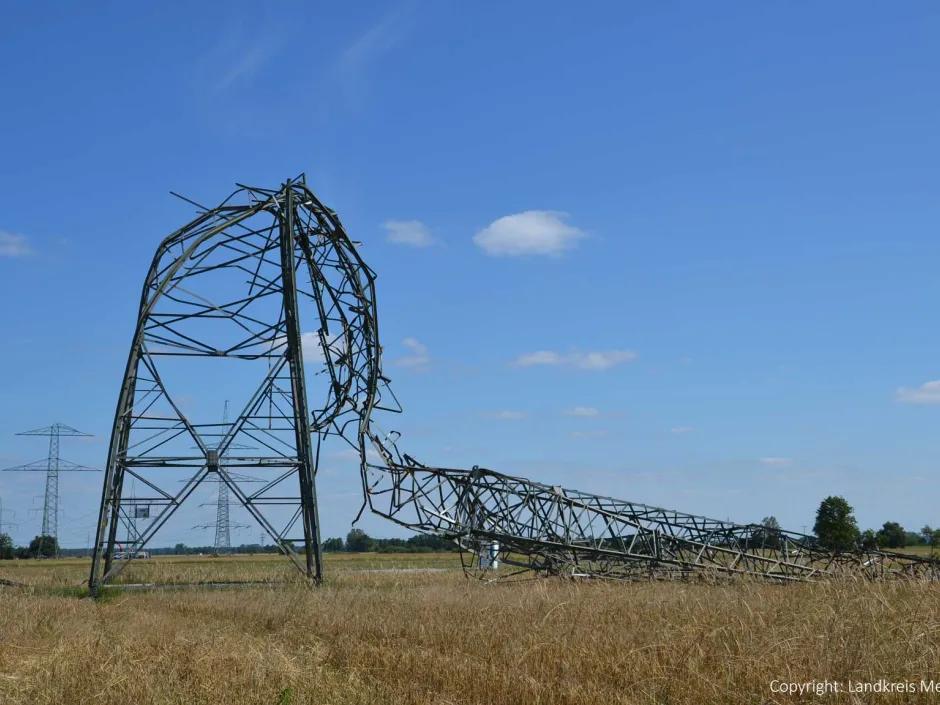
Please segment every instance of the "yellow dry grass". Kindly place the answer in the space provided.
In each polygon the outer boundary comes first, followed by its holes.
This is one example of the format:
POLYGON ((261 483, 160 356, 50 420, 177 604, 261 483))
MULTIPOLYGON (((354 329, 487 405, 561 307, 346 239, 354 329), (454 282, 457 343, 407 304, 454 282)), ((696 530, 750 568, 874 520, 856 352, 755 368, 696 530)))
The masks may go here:
MULTIPOLYGON (((198 589, 122 592, 100 602, 51 594, 49 586, 83 574, 82 562, 51 562, 0 569, 0 577, 30 576, 33 588, 0 590, 0 704, 218 704, 379 703, 519 705, 549 703, 794 703, 813 698, 771 693, 771 680, 862 682, 940 679, 940 587, 934 585, 853 583, 777 586, 746 582, 722 585, 575 583, 548 579, 505 586, 465 580, 460 572, 374 572, 376 568, 455 566, 454 556, 348 556, 330 559, 328 583, 315 591, 296 584, 219 590, 198 589)), ((827 695, 819 702, 937 702, 940 694, 845 695, 827 695)), ((254 575, 278 569, 264 560, 215 559, 229 561, 224 570, 254 575)), ((148 571, 178 576, 184 563, 193 575, 206 560, 153 561, 148 571)))
MULTIPOLYGON (((231 555, 220 557, 198 555, 176 556, 157 556, 152 559, 131 561, 114 581, 116 585, 149 583, 172 584, 224 581, 279 583, 285 581, 297 581, 301 578, 293 565, 281 555, 271 554, 254 555, 231 555)), ((27 585, 69 587, 82 585, 88 579, 89 559, 68 558, 51 560, 0 561, 0 578, 27 585)), ((453 568, 460 564, 454 554, 428 554, 330 553, 325 555, 327 572, 336 575, 351 571, 400 569, 453 568)))

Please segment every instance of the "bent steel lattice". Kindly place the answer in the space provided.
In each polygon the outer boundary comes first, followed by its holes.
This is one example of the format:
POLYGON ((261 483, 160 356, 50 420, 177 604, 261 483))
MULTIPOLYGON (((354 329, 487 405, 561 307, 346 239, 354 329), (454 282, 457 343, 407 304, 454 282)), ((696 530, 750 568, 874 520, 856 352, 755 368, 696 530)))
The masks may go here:
POLYGON ((398 450, 398 435, 379 430, 380 413, 402 411, 382 370, 374 274, 334 213, 319 201, 300 176, 275 189, 241 186, 217 208, 201 208, 196 218, 161 242, 148 274, 112 429, 90 583, 93 592, 127 565, 113 560, 118 527, 145 506, 149 523, 138 532, 130 553, 140 550, 203 482, 221 482, 310 581, 322 577, 315 480, 323 444, 340 442, 358 456, 365 507, 409 529, 453 539, 471 557, 464 565, 473 572, 495 559, 524 571, 605 578, 666 578, 699 574, 750 575, 781 581, 803 581, 844 572, 875 578, 902 576, 938 578, 935 561, 872 549, 836 554, 822 549, 812 537, 750 524, 735 524, 542 484, 480 468, 462 470, 427 466, 398 450), (231 399, 240 412, 233 421, 211 421, 221 399, 231 399), (243 471, 263 480, 252 488, 240 480, 243 471), (145 494, 128 493, 127 478, 145 494))

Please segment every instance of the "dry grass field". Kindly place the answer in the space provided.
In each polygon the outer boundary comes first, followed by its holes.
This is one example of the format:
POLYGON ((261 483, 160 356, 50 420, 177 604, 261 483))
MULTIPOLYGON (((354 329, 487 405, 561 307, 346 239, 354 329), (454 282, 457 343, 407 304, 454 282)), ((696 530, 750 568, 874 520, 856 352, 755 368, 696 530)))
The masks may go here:
MULTIPOLYGON (((379 703, 520 705, 546 703, 792 703, 796 702, 897 703, 940 701, 940 693, 841 694, 816 697, 771 692, 772 680, 863 682, 940 680, 940 587, 934 585, 849 583, 777 586, 745 582, 730 584, 613 584, 542 580, 504 585, 465 580, 453 555, 329 555, 327 584, 315 591, 295 583, 221 589, 117 590, 99 602, 78 596, 70 587, 82 582, 87 565, 81 560, 0 563, 0 577, 29 585, 0 589, 0 702, 5 705, 95 703, 119 705, 152 703, 197 704, 379 703)), ((281 580, 291 573, 277 557, 160 558, 133 566, 126 580, 192 581, 220 576, 257 581, 281 580)))

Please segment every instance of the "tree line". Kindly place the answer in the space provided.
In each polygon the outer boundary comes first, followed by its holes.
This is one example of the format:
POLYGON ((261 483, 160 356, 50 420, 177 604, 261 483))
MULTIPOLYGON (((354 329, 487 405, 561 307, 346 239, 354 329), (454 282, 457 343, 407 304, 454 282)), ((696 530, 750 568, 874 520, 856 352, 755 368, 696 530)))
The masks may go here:
POLYGON ((42 535, 37 536, 26 546, 16 546, 8 534, 0 533, 0 560, 39 558, 55 557, 60 551, 55 537, 42 535))
MULTIPOLYGON (((816 514, 813 530, 815 542, 824 549, 843 552, 881 548, 894 549, 910 546, 927 546, 940 549, 940 529, 926 525, 916 532, 907 530, 899 522, 887 521, 878 529, 859 530, 853 508, 842 496, 829 496, 822 500, 816 514)), ((458 550, 453 541, 436 536, 416 535, 409 538, 373 538, 361 529, 354 528, 344 537, 331 537, 322 542, 323 552, 366 552, 411 553, 450 551, 458 550)), ((38 535, 26 546, 15 546, 9 535, 0 533, 0 560, 88 555, 88 549, 60 549, 55 537, 38 535)), ((764 518, 752 538, 754 545, 772 548, 779 544, 781 528, 776 518, 769 516, 764 518)), ((152 555, 212 554, 218 551, 212 546, 189 546, 178 542, 174 547, 148 549, 152 555)), ((277 545, 243 544, 227 550, 234 553, 278 553, 281 549, 277 545)))
MULTIPOLYGON (((860 530, 851 505, 842 496, 829 496, 822 500, 816 514, 812 540, 821 547, 831 551, 848 552, 856 550, 895 549, 911 546, 921 546, 940 547, 940 529, 925 525, 918 531, 908 531, 899 522, 886 521, 881 528, 860 530)), ((779 544, 781 528, 776 518, 771 516, 762 519, 761 528, 753 534, 755 544, 773 548, 779 544)))
POLYGON ((438 536, 422 535, 415 535, 407 539, 395 538, 372 538, 363 530, 355 528, 349 531, 345 539, 338 537, 328 538, 322 544, 324 552, 338 552, 342 551, 353 552, 419 553, 426 552, 455 551, 457 547, 453 541, 438 536))
MULTIPOLYGON (((367 552, 412 553, 436 552, 458 550, 453 541, 436 536, 416 535, 406 539, 398 538, 373 538, 360 529, 353 529, 344 537, 327 538, 321 545, 324 552, 367 552)), ((0 533, 0 560, 81 556, 87 556, 90 548, 60 548, 55 538, 50 536, 37 536, 26 546, 16 546, 8 534, 0 533)), ((189 546, 183 543, 178 543, 171 547, 160 547, 147 549, 151 555, 205 555, 219 552, 214 546, 189 546)), ((276 545, 243 544, 229 548, 227 552, 244 554, 277 553, 282 549, 276 545)))
POLYGON ((859 530, 853 509, 846 499, 840 496, 829 496, 822 501, 817 511, 814 532, 820 544, 827 549, 838 551, 850 551, 856 549, 893 548, 902 548, 908 546, 926 545, 935 548, 940 547, 940 529, 926 525, 917 532, 907 530, 898 522, 886 521, 880 529, 859 530))

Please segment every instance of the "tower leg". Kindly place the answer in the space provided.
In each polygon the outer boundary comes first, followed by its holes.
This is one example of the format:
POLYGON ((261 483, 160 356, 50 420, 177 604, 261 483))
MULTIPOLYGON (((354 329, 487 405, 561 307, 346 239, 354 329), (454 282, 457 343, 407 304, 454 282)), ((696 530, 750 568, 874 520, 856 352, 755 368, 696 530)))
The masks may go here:
POLYGON ((294 403, 293 407, 301 506, 305 545, 306 577, 318 585, 322 578, 322 562, 315 482, 315 467, 311 444, 310 416, 307 401, 296 285, 294 229, 294 206, 292 189, 287 184, 284 213, 280 223, 280 243, 284 309, 288 346, 288 361, 290 368, 291 389, 294 403))

